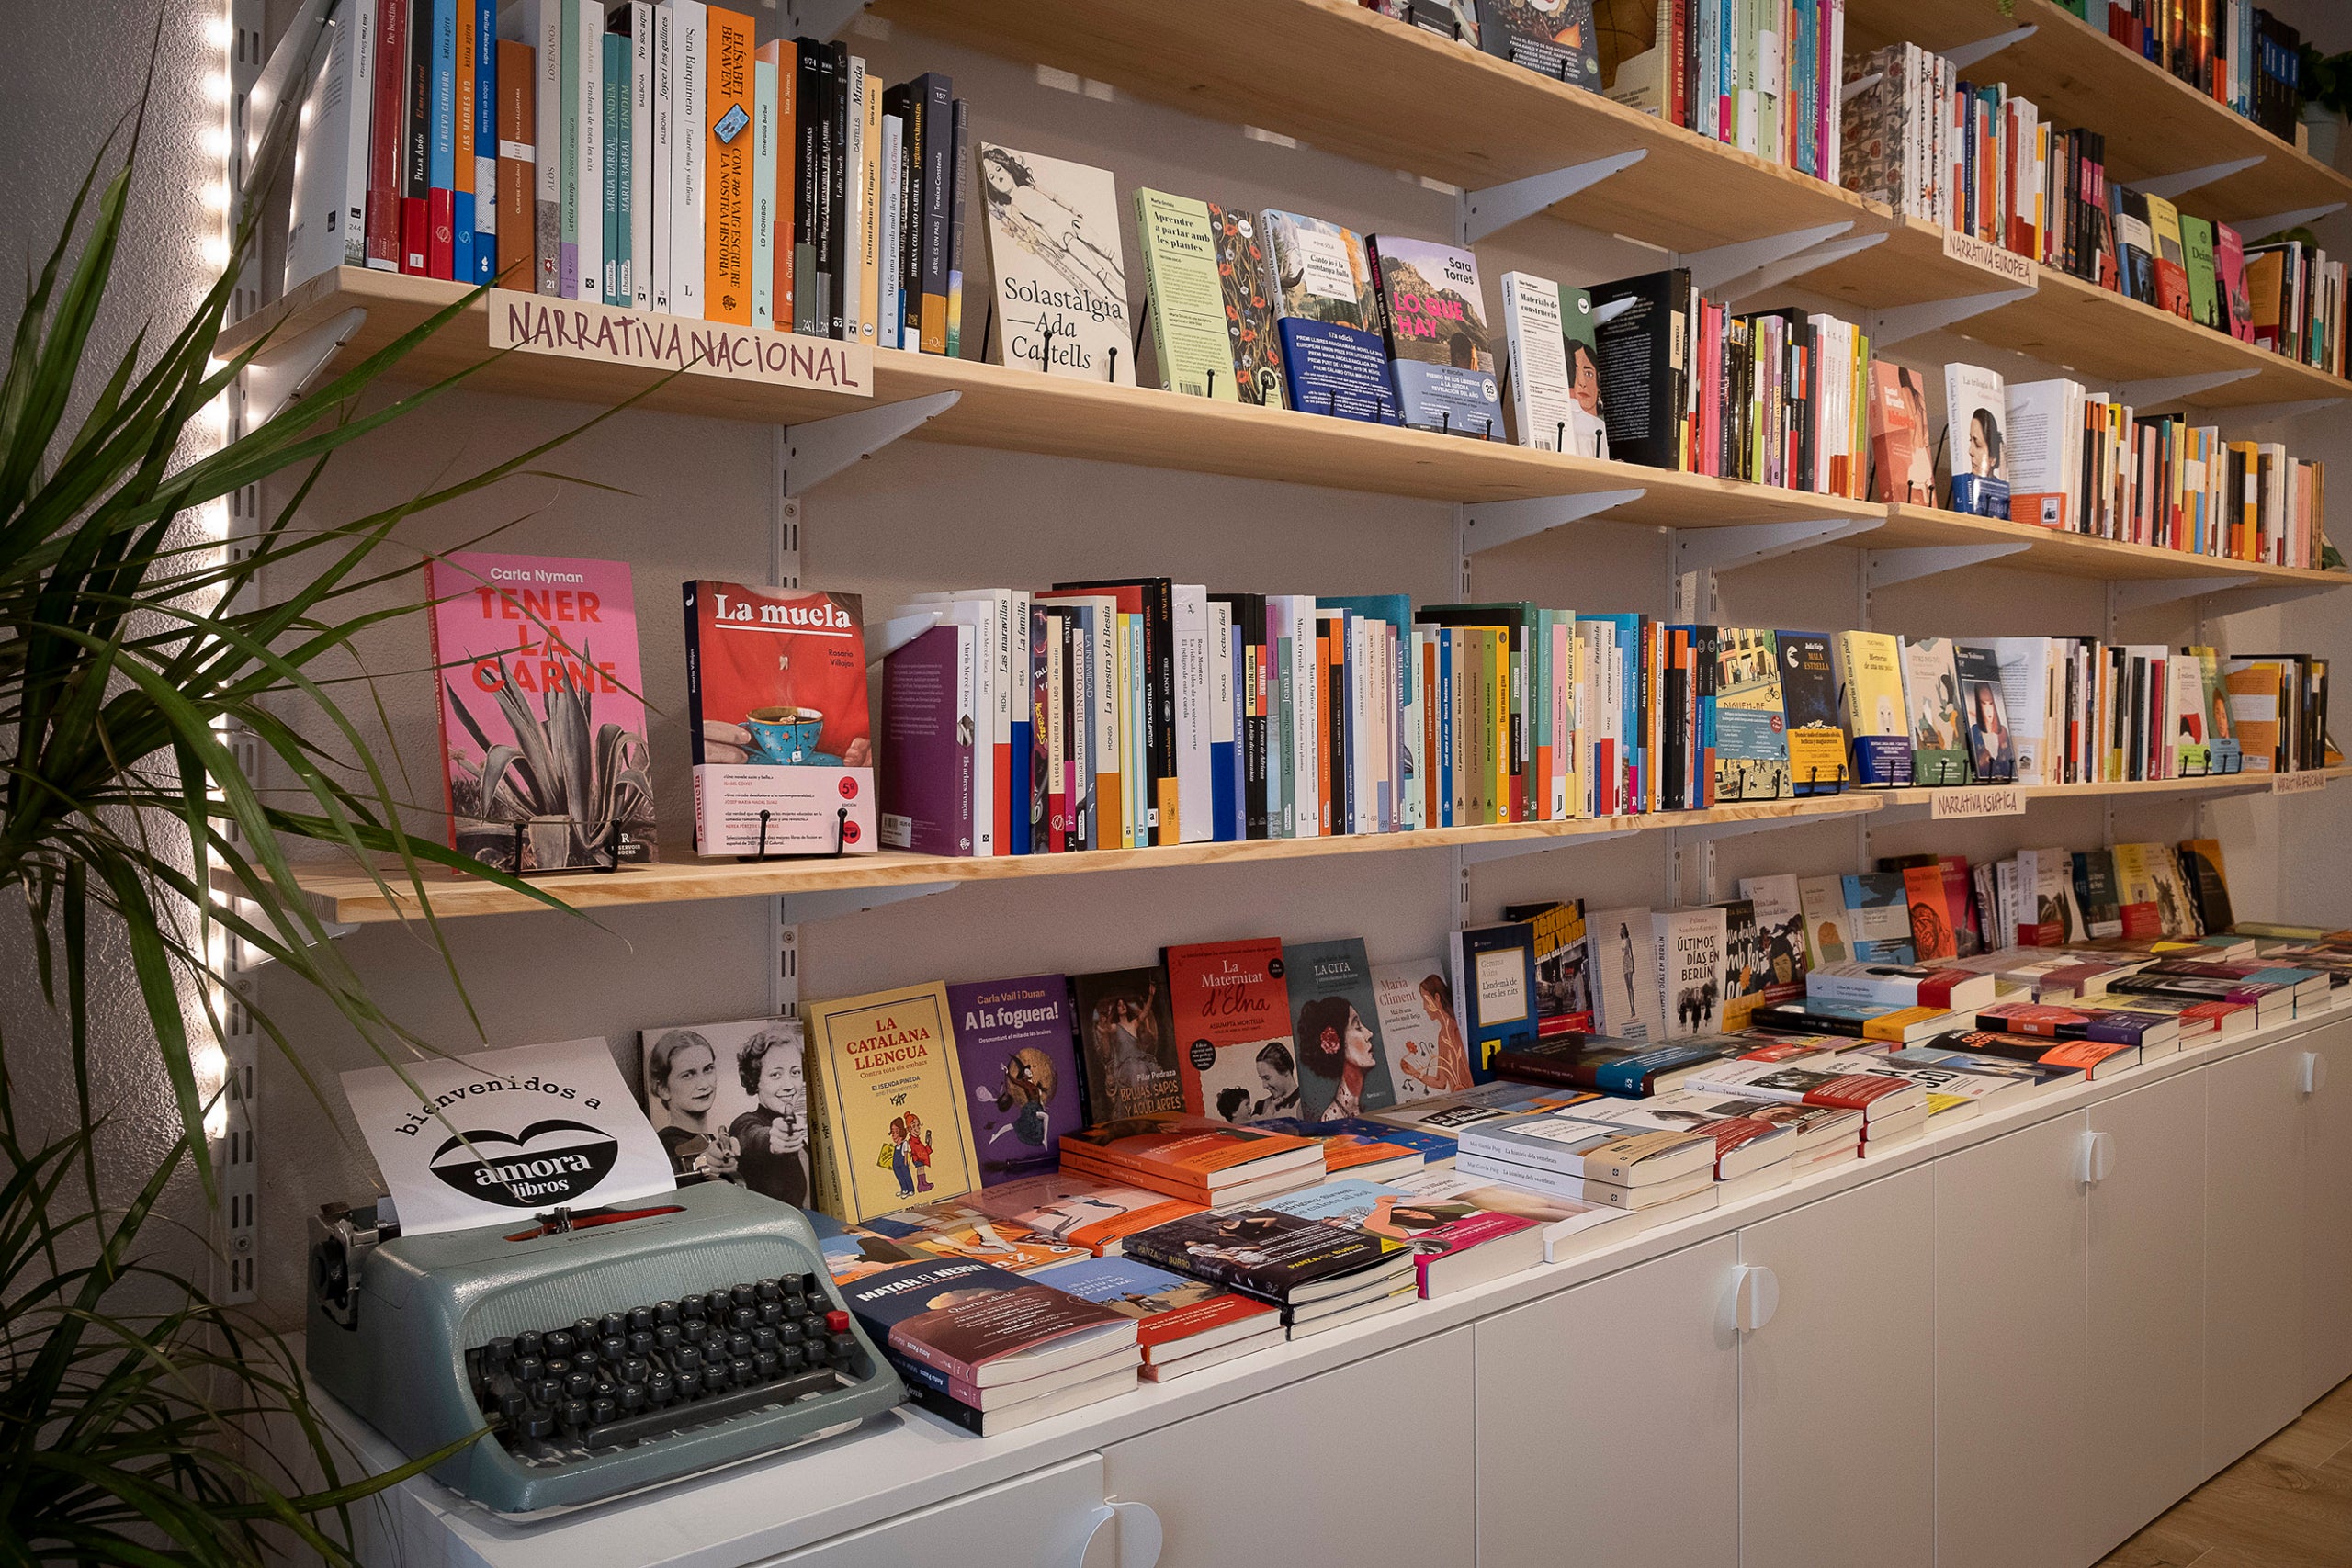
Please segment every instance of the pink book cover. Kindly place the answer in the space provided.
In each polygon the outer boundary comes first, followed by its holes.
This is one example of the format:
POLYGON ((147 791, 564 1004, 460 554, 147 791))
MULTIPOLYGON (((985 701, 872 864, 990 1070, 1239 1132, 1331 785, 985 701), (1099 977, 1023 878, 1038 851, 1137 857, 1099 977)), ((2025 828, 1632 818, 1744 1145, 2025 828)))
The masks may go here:
POLYGON ((656 832, 639 649, 628 567, 617 562, 461 551, 426 561, 434 658, 439 687, 445 796, 452 847, 501 870, 522 873, 649 863, 656 858, 656 832))
POLYGON ((1430 1266, 1440 1258, 1491 1240, 1530 1228, 1537 1222, 1519 1216, 1481 1211, 1414 1234, 1410 1236, 1415 1252, 1416 1278, 1420 1295, 1429 1296, 1430 1266))

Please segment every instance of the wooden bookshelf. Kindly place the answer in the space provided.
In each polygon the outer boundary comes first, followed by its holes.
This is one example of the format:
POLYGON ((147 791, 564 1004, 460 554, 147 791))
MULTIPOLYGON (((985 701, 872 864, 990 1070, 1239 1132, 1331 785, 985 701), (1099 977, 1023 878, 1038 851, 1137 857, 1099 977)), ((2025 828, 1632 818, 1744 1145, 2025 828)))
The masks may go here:
POLYGON ((2324 586, 2352 583, 2352 575, 2189 554, 2183 551, 2091 536, 2000 519, 1971 516, 1939 509, 1899 504, 1887 507, 1887 523, 1857 543, 1871 548, 2016 542, 2027 545, 2026 552, 1997 563, 2010 568, 2072 577, 2123 581, 2226 576, 2250 577, 2264 584, 2308 583, 2324 586))
MULTIPOLYGON (((2185 795, 2209 796, 2272 792, 2276 774, 2242 773, 2225 775, 2092 784, 2029 785, 2020 791, 2028 803, 2185 795)), ((1867 792, 1884 808, 1928 806, 1939 792, 1934 787, 1911 787, 1867 792)), ((2315 772, 2324 787, 2352 773, 2352 766, 2307 771, 2286 777, 2308 781, 2315 772)))
MULTIPOLYGON (((1708 810, 1306 839, 1269 840, 991 858, 951 857, 884 851, 872 855, 751 863, 692 859, 603 874, 565 874, 535 878, 534 885, 580 909, 762 896, 783 896, 942 883, 963 884, 1294 860, 1303 858, 1552 840, 1737 824, 1801 822, 1865 814, 1880 809, 1879 797, 1851 792, 1844 795, 1718 807, 1708 810)), ((398 871, 388 873, 390 893, 357 869, 324 865, 299 870, 312 908, 322 919, 345 924, 377 923, 413 917, 419 902, 398 871)), ((424 881, 433 912, 444 918, 545 910, 546 906, 488 881, 435 872, 424 881)), ((239 886, 225 869, 215 875, 220 890, 233 893, 239 886)))
POLYGON ((1940 52, 2032 24, 2036 33, 1962 72, 1972 82, 2005 82, 2013 94, 2035 102, 2045 119, 2062 127, 2081 127, 2105 135, 2108 177, 2127 184, 2258 156, 2263 162, 2184 194, 2178 201, 2191 212, 2234 223, 2335 201, 2352 201, 2352 179, 2277 138, 2049 0, 1847 0, 1849 61, 1858 60, 1883 42, 1908 40, 1940 52))

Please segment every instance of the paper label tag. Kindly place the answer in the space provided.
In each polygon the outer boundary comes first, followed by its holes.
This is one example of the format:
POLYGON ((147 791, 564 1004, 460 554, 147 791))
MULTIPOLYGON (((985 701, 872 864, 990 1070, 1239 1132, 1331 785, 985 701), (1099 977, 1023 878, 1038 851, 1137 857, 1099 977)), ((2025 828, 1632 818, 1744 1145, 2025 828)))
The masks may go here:
POLYGON ((873 350, 868 345, 660 314, 510 290, 489 291, 488 346, 598 363, 839 392, 860 398, 872 397, 873 350))
POLYGON ((2271 794, 2285 795, 2318 792, 2324 789, 2329 781, 2328 776, 2324 772, 2315 770, 2276 774, 2272 781, 2271 794))
POLYGON ((2034 261, 1995 243, 1947 228, 1943 235, 1943 255, 1990 272, 2019 287, 2037 287, 2038 269, 2034 261))
POLYGON ((1937 789, 1931 795, 1930 820, 1997 817, 2024 814, 2025 801, 2020 785, 2000 784, 1937 789))

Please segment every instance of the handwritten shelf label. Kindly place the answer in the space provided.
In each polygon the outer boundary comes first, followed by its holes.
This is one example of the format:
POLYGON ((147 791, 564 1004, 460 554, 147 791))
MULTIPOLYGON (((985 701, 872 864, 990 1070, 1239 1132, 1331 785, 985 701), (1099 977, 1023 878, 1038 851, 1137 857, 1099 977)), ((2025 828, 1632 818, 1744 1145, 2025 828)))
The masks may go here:
POLYGON ((2028 288, 2039 286, 2035 261, 1984 240, 1946 228, 1943 234, 1943 255, 1993 273, 2009 282, 2028 288))
POLYGON ((2323 790, 2329 781, 2329 775, 2324 772, 2315 770, 2276 774, 2272 781, 2271 793, 2275 795, 2288 795, 2317 792, 2323 790))
POLYGON ((2025 799, 2020 785, 2001 784, 1938 789, 1930 795, 1930 820, 1984 818, 2020 815, 2025 812, 2025 799))
POLYGON ((596 363, 713 377, 723 379, 831 391, 860 398, 872 397, 873 351, 867 345, 610 307, 601 303, 494 289, 489 295, 488 346, 596 363))

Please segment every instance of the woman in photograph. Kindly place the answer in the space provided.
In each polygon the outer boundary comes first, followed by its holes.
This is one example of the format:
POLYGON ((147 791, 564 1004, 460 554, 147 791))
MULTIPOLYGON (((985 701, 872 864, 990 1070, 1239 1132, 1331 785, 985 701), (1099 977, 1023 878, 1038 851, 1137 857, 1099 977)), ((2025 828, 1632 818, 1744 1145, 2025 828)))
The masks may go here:
POLYGON ((1374 1035, 1359 1012, 1343 996, 1315 998, 1299 1010, 1297 1042, 1301 1069, 1333 1085, 1330 1100, 1318 1119, 1328 1122, 1359 1116, 1365 1076, 1378 1062, 1374 1035))
POLYGON ((1986 406, 1973 410, 1968 428, 1967 447, 1968 473, 1976 477, 1999 479, 2005 478, 2003 442, 1998 415, 1986 406))
MULTIPOLYGON (((1012 239, 1073 287, 1124 309, 1126 294, 1123 267, 1118 258, 1085 231, 1081 213, 1039 184, 1023 156, 1002 147, 984 147, 979 163, 984 197, 999 231, 1012 239)), ((1117 244, 1115 233, 1106 243, 1117 244)))
POLYGON ((1976 684, 1973 690, 1970 731, 1972 764, 1976 777, 1981 780, 2007 781, 2014 777, 2016 770, 2014 741, 2006 723, 2004 704, 1998 688, 1988 682, 1976 684))
POLYGON ((649 1054, 647 1078, 656 1108, 657 1132, 677 1174, 725 1179, 735 1175, 739 1152, 736 1139, 712 1117, 718 1092, 717 1051, 708 1039, 694 1030, 675 1030, 660 1036, 649 1054))
POLYGON ((737 1118, 729 1131, 740 1148, 741 1180, 749 1189, 797 1207, 806 1207, 811 1196, 808 1106, 799 1039, 781 1029, 763 1029, 746 1042, 738 1053, 739 1076, 743 1087, 758 1103, 737 1118))

